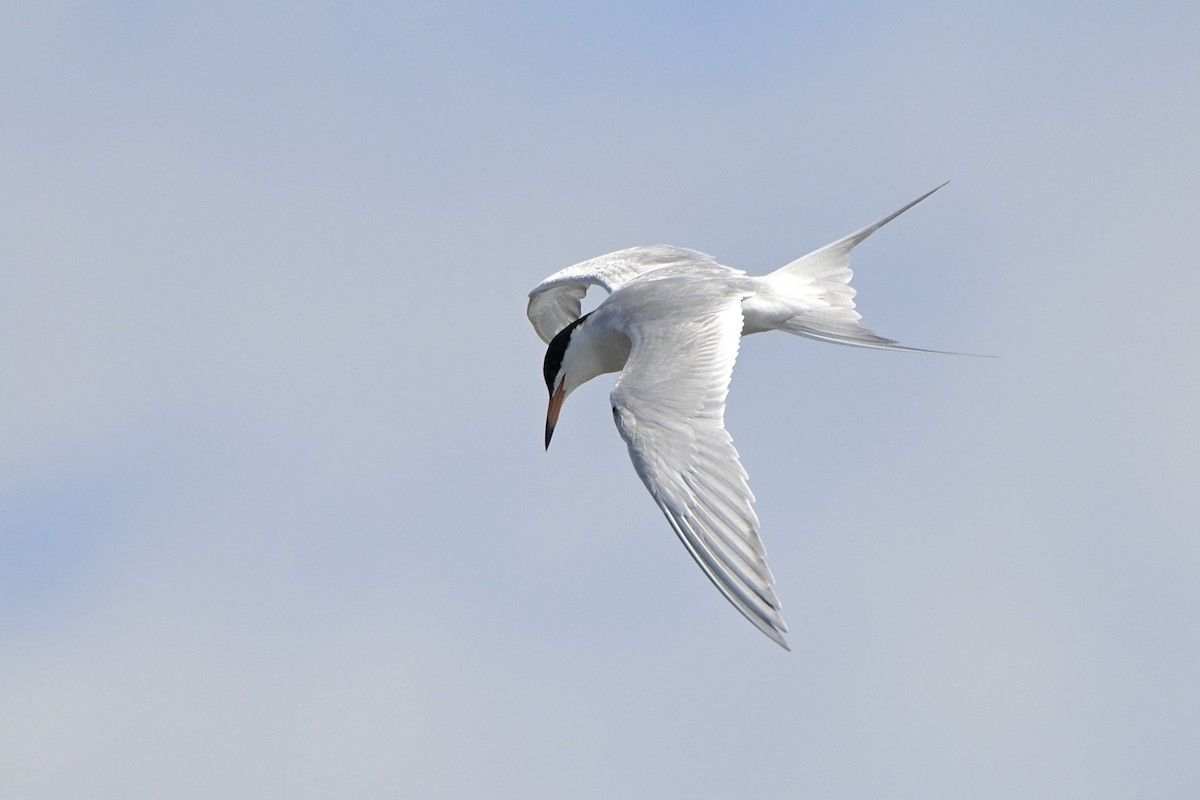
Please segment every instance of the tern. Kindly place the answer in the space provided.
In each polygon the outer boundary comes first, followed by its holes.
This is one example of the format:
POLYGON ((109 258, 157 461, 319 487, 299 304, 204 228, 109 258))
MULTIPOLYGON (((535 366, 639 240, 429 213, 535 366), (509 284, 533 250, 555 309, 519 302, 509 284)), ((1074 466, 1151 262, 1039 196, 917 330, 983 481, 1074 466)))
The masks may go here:
POLYGON ((570 266, 548 277, 530 292, 527 314, 537 333, 548 345, 542 369, 549 396, 544 443, 548 450, 565 398, 584 383, 602 374, 621 372, 610 396, 613 418, 639 477, 694 560, 726 599, 762 632, 787 650, 787 629, 766 559, 746 473, 724 424, 725 403, 742 335, 776 330, 836 344, 914 352, 940 352, 907 347, 860 326, 851 285, 850 252, 873 233, 941 188, 944 183, 882 219, 761 277, 720 264, 708 254, 672 246, 639 246, 610 253, 570 266), (604 288, 610 294, 593 312, 581 316, 581 300, 592 285, 604 288))

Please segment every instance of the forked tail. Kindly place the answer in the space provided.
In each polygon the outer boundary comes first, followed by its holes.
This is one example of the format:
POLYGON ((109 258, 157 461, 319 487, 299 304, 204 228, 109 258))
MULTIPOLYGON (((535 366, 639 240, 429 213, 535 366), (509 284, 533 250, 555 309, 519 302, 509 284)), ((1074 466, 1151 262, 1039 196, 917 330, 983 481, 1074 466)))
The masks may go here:
POLYGON ((943 183, 877 222, 810 253, 765 276, 777 296, 796 298, 795 313, 774 322, 775 329, 819 340, 848 345, 872 348, 920 352, 939 352, 904 346, 893 340, 880 336, 859 323, 861 316, 855 309, 855 290, 850 284, 853 274, 850 265, 851 251, 878 229, 943 187, 943 183))

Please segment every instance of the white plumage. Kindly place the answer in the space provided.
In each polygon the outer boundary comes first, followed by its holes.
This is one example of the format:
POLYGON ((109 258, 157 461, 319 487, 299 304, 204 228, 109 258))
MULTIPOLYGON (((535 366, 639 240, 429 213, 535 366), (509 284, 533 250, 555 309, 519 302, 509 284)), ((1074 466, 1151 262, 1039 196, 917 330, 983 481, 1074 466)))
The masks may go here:
POLYGON ((615 423, 628 448, 635 469, 685 547, 713 583, 736 608, 769 637, 787 649, 786 628, 765 557, 746 474, 723 422, 725 402, 741 336, 773 329, 839 344, 912 351, 861 326, 854 307, 850 256, 852 249, 883 225, 933 193, 934 189, 878 222, 815 251, 767 275, 754 278, 696 251, 662 245, 625 249, 573 265, 547 278, 530 293, 528 316, 538 334, 549 344, 543 371, 551 397, 546 429, 547 448, 563 401, 576 388, 599 374, 621 371, 610 397, 615 423), (593 313, 580 318, 582 299, 590 285, 601 286, 611 294, 593 313))

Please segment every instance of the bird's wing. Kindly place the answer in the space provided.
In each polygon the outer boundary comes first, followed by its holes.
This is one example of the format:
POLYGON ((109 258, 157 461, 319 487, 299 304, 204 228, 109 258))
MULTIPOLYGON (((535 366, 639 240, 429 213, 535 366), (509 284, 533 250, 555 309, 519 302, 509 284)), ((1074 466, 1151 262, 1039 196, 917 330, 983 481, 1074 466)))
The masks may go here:
POLYGON ((527 314, 537 333, 548 344, 557 333, 580 317, 581 303, 589 286, 599 286, 610 294, 634 278, 649 271, 670 266, 702 265, 715 267, 716 263, 712 257, 697 251, 662 245, 629 248, 611 253, 570 266, 548 277, 530 292, 527 314))
POLYGON ((738 294, 704 297, 692 292, 681 297, 673 292, 676 302, 661 296, 680 312, 674 317, 645 320, 643 315, 630 315, 631 354, 611 397, 614 420, 628 447, 635 469, 682 542, 711 581, 736 608, 769 637, 787 649, 783 633, 787 631, 758 532, 759 523, 752 506, 754 498, 723 419, 725 402, 741 335, 743 321, 738 294))

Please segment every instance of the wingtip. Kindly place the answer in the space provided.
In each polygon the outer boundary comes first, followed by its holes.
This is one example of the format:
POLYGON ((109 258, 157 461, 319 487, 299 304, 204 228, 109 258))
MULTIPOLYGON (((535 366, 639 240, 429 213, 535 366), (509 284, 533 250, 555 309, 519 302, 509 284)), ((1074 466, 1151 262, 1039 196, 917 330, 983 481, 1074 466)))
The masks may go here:
POLYGON ((779 616, 777 624, 771 623, 766 620, 753 620, 761 631, 786 651, 790 652, 791 648, 784 635, 788 630, 786 623, 779 616))

